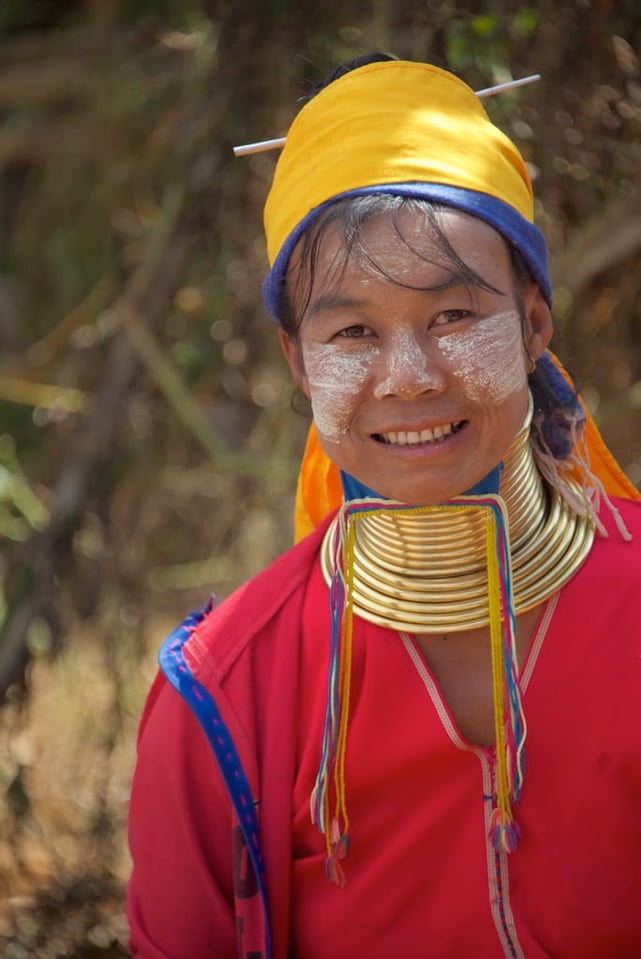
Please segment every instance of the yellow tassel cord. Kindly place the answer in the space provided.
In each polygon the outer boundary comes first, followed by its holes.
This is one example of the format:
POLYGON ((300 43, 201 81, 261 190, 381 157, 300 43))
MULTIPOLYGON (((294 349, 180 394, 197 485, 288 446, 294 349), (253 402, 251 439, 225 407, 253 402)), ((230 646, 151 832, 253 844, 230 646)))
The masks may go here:
POLYGON ((349 824, 346 802, 345 777, 347 737, 349 717, 352 656, 353 626, 353 591, 355 526, 353 517, 348 523, 345 547, 345 601, 341 632, 341 644, 344 652, 340 659, 339 683, 340 695, 340 713, 339 717, 334 782, 336 801, 335 817, 332 823, 331 835, 327 836, 328 863, 335 874, 332 878, 343 886, 345 881, 344 873, 339 861, 347 855, 349 824))
MULTIPOLYGON (((506 668, 506 645, 510 644, 514 667, 516 671, 516 652, 514 646, 514 636, 511 624, 511 605, 509 595, 501 596, 501 575, 498 545, 499 539, 496 512, 491 508, 486 510, 486 551, 488 582, 488 604, 492 673, 496 761, 495 774, 495 804, 490 823, 490 834, 497 849, 509 852, 516 848, 520 834, 518 826, 514 821, 511 798, 520 792, 521 766, 525 724, 517 689, 516 708, 522 731, 522 736, 514 736, 514 717, 510 716, 510 728, 513 741, 508 743, 508 727, 506 723, 506 708, 510 687, 518 685, 518 678, 506 668), (514 768, 510 769, 510 755, 514 768)), ((503 590, 509 590, 509 568, 503 575, 503 590)))
POLYGON ((495 783, 495 804, 490 823, 490 835, 497 850, 512 851, 518 843, 519 829, 513 818, 512 803, 518 800, 523 778, 523 750, 525 726, 518 683, 514 637, 515 628, 506 511, 499 497, 491 495, 483 497, 464 497, 451 501, 447 506, 410 507, 360 500, 346 504, 339 513, 337 535, 334 547, 334 572, 330 590, 332 609, 332 644, 328 682, 328 702, 320 768, 311 797, 312 820, 325 837, 327 876, 340 887, 346 883, 341 861, 347 856, 349 823, 346 796, 346 756, 350 706, 355 580, 356 521, 374 511, 393 516, 395 512, 420 513, 433 510, 482 507, 486 520, 486 557, 496 752, 495 783))
POLYGON ((488 600, 493 692, 495 741, 496 755, 496 806, 492 826, 507 824, 512 818, 509 795, 509 785, 506 756, 505 710, 503 688, 504 662, 501 617, 501 603, 498 558, 496 552, 496 523, 493 511, 490 508, 487 512, 486 538, 488 585, 488 600))
POLYGON ((347 738, 349 718, 352 658, 353 612, 354 546, 355 540, 353 517, 347 517, 343 509, 339 515, 339 545, 336 575, 331 591, 332 599, 332 645, 328 685, 328 703, 323 740, 321 765, 310 799, 312 821, 325 837, 327 877, 341 887, 345 884, 344 871, 340 863, 347 854, 349 819, 347 813, 345 777, 347 738), (333 793, 334 809, 330 810, 330 793, 333 793))

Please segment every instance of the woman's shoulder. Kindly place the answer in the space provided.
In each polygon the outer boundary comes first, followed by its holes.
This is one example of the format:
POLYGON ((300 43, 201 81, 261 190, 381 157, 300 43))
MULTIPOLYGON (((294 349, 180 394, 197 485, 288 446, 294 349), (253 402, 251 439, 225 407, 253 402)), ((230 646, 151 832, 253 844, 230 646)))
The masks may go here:
POLYGON ((641 583, 641 500, 612 498, 602 503, 598 514, 604 529, 596 531, 588 559, 582 570, 581 584, 585 590, 593 580, 596 598, 603 604, 606 595, 620 602, 623 596, 630 594, 638 605, 641 583))
POLYGON ((641 562, 641 498, 637 499, 613 497, 602 500, 599 511, 599 517, 605 529, 605 535, 597 535, 597 540, 607 545, 611 551, 618 552, 622 549, 631 560, 635 555, 641 562))
POLYGON ((240 586, 224 600, 208 603, 206 608, 186 620, 182 627, 181 652, 192 671, 211 670, 213 662, 219 680, 249 647, 257 636, 296 634, 310 575, 318 554, 330 516, 317 529, 277 558, 265 569, 240 586))

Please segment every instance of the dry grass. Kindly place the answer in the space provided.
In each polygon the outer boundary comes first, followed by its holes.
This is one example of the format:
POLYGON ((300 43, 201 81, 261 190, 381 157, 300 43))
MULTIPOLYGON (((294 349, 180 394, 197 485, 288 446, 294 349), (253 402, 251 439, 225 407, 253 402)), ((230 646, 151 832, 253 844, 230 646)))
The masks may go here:
MULTIPOLYGON (((155 654, 151 654, 116 682, 103 636, 82 630, 71 637, 64 650, 55 660, 35 662, 30 676, 31 692, 28 705, 10 704, 0 716, 0 783, 6 798, 0 812, 0 953, 8 959, 105 956, 127 956, 124 890, 129 869, 126 830, 128 792, 135 751, 135 734, 140 710, 155 668, 155 654)), ((158 623, 158 637, 166 630, 158 623)))

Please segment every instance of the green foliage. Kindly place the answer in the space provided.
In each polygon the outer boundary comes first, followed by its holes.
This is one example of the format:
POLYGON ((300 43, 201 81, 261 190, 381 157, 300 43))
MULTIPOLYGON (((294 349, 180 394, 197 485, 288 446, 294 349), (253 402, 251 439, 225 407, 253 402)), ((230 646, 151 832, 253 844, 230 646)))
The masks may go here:
POLYGON ((203 3, 198 0, 184 0, 180 4, 170 0, 108 0, 100 5, 89 0, 2 0, 0 7, 0 31, 9 33, 49 29, 88 23, 102 22, 109 25, 121 24, 126 25, 161 23, 164 28, 183 27, 195 18, 200 19, 204 17, 203 3))
POLYGON ((534 7, 525 6, 517 8, 512 14, 500 10, 468 17, 453 17, 447 24, 445 30, 447 59, 451 66, 462 71, 475 68, 488 77, 502 77, 511 75, 515 41, 520 41, 530 38, 535 32, 539 22, 539 13, 534 7))
POLYGON ((0 31, 10 31, 32 29, 47 25, 51 22, 52 8, 51 0, 5 0, 0 7, 0 31))
POLYGON ((14 820, 21 820, 27 815, 30 810, 30 800, 24 784, 24 770, 21 766, 5 791, 4 798, 11 815, 14 820))
POLYGON ((0 435, 0 540, 5 539, 18 542, 25 540, 31 531, 45 529, 49 518, 48 511, 33 491, 31 486, 21 467, 16 455, 16 446, 13 436, 0 435))
POLYGON ((528 38, 533 35, 539 23, 540 14, 536 8, 525 6, 516 12, 513 17, 512 23, 514 34, 522 38, 528 38))
POLYGON ((271 15, 275 20, 285 15, 290 7, 290 0, 268 0, 268 7, 271 15))
MULTIPOLYGON (((259 301, 265 266, 260 213, 275 161, 273 154, 234 161, 230 145, 285 131, 301 96, 338 62, 377 48, 403 56, 445 59, 476 88, 528 73, 542 73, 541 83, 485 103, 489 112, 519 144, 535 180, 536 215, 550 242, 556 290, 557 348, 581 380, 609 442, 635 482, 641 479, 641 265, 634 240, 641 217, 638 145, 641 141, 641 7, 633 0, 616 4, 494 2, 336 2, 276 0, 101 0, 1 0, 0 5, 0 264, 0 664, 9 622, 25 623, 24 640, 38 676, 49 651, 70 635, 77 667, 54 712, 44 694, 42 711, 59 739, 62 707, 79 708, 69 720, 77 740, 87 735, 87 718, 96 715, 99 737, 82 754, 77 789, 85 789, 89 766, 108 766, 127 714, 131 739, 146 687, 140 662, 151 661, 165 628, 212 591, 224 594, 290 544, 294 480, 307 423, 290 410, 291 387, 280 357, 275 332, 259 301), (88 635, 102 658, 96 667, 88 635), (102 712, 95 707, 95 690, 103 695, 102 712)), ((36 802, 39 788, 2 747, 1 783, 15 786, 15 811, 30 815, 20 790, 36 802)), ((85 811, 102 824, 107 809, 122 833, 123 802, 114 812, 98 786, 83 798, 85 811)), ((96 863, 81 854, 68 870, 103 868, 109 857, 77 828, 74 843, 88 842, 96 863)), ((53 784, 66 781, 41 762, 40 818, 53 784)))

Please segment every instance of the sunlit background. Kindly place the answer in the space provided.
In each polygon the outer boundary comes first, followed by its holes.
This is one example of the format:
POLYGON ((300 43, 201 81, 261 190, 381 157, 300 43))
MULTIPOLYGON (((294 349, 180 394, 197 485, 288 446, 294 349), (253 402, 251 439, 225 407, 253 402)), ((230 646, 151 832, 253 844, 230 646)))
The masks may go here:
POLYGON ((556 350, 573 372, 610 446, 634 484, 641 481, 641 8, 635 0, 457 3, 332 0, 230 0, 223 2, 131 0, 1 0, 0 16, 0 692, 0 953, 8 958, 125 956, 123 889, 129 867, 124 826, 137 723, 160 643, 170 628, 211 593, 223 595, 290 545, 293 484, 308 421, 296 402, 259 294, 265 266, 260 213, 275 161, 274 153, 234 160, 232 145, 283 135, 303 95, 337 63, 374 48, 451 65, 475 88, 538 72, 541 82, 485 103, 490 113, 522 148, 536 186, 538 222, 550 240, 556 304, 556 350))

